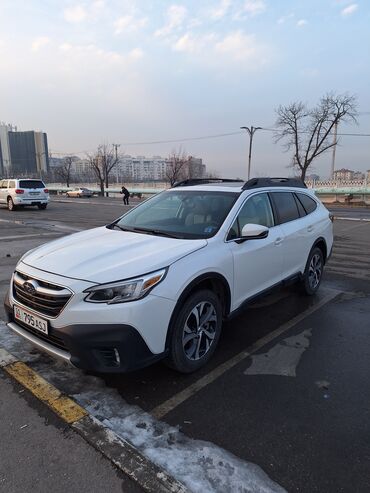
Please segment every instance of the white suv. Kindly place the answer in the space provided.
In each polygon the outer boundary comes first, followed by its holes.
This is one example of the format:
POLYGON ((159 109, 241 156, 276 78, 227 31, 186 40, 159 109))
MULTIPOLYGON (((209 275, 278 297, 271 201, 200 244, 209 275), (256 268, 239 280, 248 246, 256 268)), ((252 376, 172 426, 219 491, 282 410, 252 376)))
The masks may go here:
POLYGON ((39 209, 46 209, 49 199, 49 192, 42 180, 36 179, 4 179, 0 181, 0 204, 6 204, 9 210, 11 211, 15 209, 19 206, 38 206, 39 209))
POLYGON ((219 339, 223 320, 233 315, 259 294, 286 281, 297 280, 305 293, 312 296, 319 287, 325 263, 331 251, 333 241, 332 224, 328 210, 302 182, 296 180, 260 178, 245 182, 226 180, 188 180, 142 203, 109 225, 71 235, 39 247, 25 254, 16 267, 5 304, 9 319, 8 327, 44 350, 67 361, 80 368, 102 372, 122 372, 142 367, 163 358, 173 367, 182 372, 196 371, 212 357, 219 339))

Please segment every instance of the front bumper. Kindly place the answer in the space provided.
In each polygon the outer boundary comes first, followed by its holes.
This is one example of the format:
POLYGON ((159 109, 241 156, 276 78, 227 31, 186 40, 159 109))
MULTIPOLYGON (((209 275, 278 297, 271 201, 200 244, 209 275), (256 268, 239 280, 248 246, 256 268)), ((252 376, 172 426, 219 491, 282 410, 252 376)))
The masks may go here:
POLYGON ((8 292, 4 301, 4 305, 8 321, 7 326, 16 333, 30 342, 38 348, 54 357, 65 361, 80 369, 101 373, 122 373, 132 371, 149 365, 165 357, 167 351, 153 353, 138 330, 129 324, 125 323, 107 323, 97 320, 91 324, 81 323, 65 324, 56 326, 55 321, 49 320, 49 333, 46 335, 21 323, 14 318, 12 303, 8 292))
POLYGON ((130 325, 118 324, 71 325, 57 328, 51 326, 47 336, 16 321, 7 295, 4 304, 8 320, 7 326, 19 335, 25 338, 42 350, 55 357, 71 363, 74 367, 101 373, 120 373, 135 370, 149 365, 163 358, 167 353, 153 354, 138 331, 130 325))

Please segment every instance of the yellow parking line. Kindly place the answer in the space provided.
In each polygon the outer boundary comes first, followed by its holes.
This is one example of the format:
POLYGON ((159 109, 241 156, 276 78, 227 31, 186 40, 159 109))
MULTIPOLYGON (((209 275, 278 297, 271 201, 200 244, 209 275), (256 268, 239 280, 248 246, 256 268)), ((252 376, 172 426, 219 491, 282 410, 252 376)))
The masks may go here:
POLYGON ((45 403, 60 417, 66 422, 70 424, 74 423, 88 414, 87 411, 77 404, 71 399, 64 395, 52 385, 45 380, 25 364, 19 361, 3 367, 5 371, 26 388, 36 397, 45 403))

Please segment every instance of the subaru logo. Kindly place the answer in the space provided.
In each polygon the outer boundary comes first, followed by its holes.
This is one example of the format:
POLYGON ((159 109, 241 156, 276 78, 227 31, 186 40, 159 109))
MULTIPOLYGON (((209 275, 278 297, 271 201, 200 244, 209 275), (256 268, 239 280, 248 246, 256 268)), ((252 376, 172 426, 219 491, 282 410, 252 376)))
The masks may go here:
POLYGON ((36 293, 36 287, 30 282, 26 281, 23 285, 23 289, 29 294, 32 295, 36 293))

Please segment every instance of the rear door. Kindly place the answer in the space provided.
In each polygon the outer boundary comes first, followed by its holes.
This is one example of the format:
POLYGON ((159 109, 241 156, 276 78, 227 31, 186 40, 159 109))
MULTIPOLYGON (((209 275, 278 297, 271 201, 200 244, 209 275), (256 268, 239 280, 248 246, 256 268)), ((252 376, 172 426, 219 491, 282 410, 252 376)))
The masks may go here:
POLYGON ((239 307, 243 301, 280 282, 283 277, 283 255, 282 251, 283 235, 280 226, 275 224, 272 208, 268 194, 264 192, 255 194, 246 199, 237 216, 229 232, 227 240, 233 256, 234 271, 233 300, 233 310, 239 307), (243 241, 239 240, 241 231, 244 225, 250 223, 263 225, 269 228, 269 235, 265 238, 243 241))
POLYGON ((284 235, 283 262, 285 277, 288 277, 303 271, 311 248, 314 241, 315 229, 314 221, 309 220, 301 203, 292 191, 271 191, 270 195, 274 207, 275 215, 284 235))

